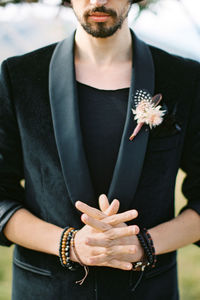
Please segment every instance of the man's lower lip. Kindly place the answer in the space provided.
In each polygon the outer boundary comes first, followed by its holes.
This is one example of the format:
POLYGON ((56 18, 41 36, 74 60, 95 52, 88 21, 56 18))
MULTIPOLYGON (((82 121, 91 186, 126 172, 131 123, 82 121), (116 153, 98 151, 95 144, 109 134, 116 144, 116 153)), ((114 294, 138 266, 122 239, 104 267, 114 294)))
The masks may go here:
POLYGON ((103 22, 107 21, 110 16, 108 15, 103 16, 91 15, 90 17, 93 21, 98 22, 103 22))

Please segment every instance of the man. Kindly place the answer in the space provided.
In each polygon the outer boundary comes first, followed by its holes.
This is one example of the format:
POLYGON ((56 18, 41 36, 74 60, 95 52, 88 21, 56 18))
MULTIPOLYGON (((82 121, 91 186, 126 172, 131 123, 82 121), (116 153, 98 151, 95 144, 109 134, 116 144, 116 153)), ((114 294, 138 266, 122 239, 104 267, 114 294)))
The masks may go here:
POLYGON ((72 0, 72 6, 79 22, 76 32, 64 41, 19 57, 11 58, 4 62, 2 67, 0 95, 1 109, 0 134, 1 192, 0 196, 1 244, 8 246, 12 243, 16 244, 14 255, 13 276, 13 299, 98 299, 138 299, 143 300, 178 299, 176 265, 176 249, 188 244, 197 242, 200 237, 200 202, 199 198, 200 184, 200 139, 199 135, 200 125, 198 114, 200 109, 199 64, 172 56, 158 49, 150 47, 138 39, 128 28, 127 17, 132 2, 125 0, 72 0), (150 125, 144 124, 133 140, 129 139, 137 124, 132 111, 136 111, 138 97, 143 89, 152 95, 163 94, 158 96, 164 117, 160 119, 161 124, 150 129, 150 125), (67 225, 79 230, 75 237, 75 245, 79 260, 73 248, 69 249, 71 261, 80 261, 89 267, 89 274, 81 286, 75 283, 84 273, 83 267, 73 271, 63 268, 58 260, 61 234, 67 225), (139 229, 147 227, 154 243, 157 260, 155 268, 145 267, 144 271, 132 271, 132 264, 139 262, 145 255, 145 251, 137 236, 139 229), (174 218, 174 188, 176 176, 179 166, 185 171, 187 176, 183 184, 183 192, 189 201, 178 217, 174 218), (25 189, 21 187, 20 182, 25 177, 25 189))

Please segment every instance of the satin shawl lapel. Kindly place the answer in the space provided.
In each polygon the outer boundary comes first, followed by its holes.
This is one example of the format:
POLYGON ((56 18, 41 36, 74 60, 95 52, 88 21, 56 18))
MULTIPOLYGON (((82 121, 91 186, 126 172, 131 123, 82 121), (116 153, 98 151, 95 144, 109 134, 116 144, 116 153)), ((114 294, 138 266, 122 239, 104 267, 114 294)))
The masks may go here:
MULTIPOLYGON (((67 189, 70 197, 73 203, 78 200, 83 201, 89 205, 96 206, 97 202, 92 185, 87 162, 85 155, 80 125, 74 62, 74 34, 58 44, 51 59, 49 75, 49 84, 50 102, 55 136, 63 173, 67 189)), ((125 124, 117 160, 108 194, 110 200, 117 198, 121 201, 121 211, 130 207, 136 191, 143 165, 149 133, 148 129, 145 125, 133 141, 129 141, 129 137, 136 125, 131 110, 134 106, 134 94, 137 89, 146 89, 153 94, 154 88, 154 69, 152 57, 148 46, 140 40, 132 33, 133 37, 133 60, 134 62, 132 74, 132 78, 125 124)))
POLYGON ((118 156, 111 183, 108 195, 110 201, 116 198, 120 200, 120 210, 123 211, 130 208, 134 198, 139 181, 143 165, 149 134, 149 129, 147 126, 143 126, 141 130, 132 142, 128 139, 136 125, 131 109, 135 107, 134 100, 135 91, 141 89, 146 89, 152 96, 154 92, 154 66, 152 56, 149 47, 135 36, 132 31, 133 43, 133 63, 132 79, 127 110, 126 120, 119 150, 118 156))
POLYGON ((49 75, 49 83, 50 101, 55 137, 64 177, 68 192, 73 203, 79 200, 93 206, 95 202, 94 192, 92 186, 88 167, 83 146, 82 135, 80 126, 77 94, 74 63, 74 34, 58 44, 51 59, 49 75))

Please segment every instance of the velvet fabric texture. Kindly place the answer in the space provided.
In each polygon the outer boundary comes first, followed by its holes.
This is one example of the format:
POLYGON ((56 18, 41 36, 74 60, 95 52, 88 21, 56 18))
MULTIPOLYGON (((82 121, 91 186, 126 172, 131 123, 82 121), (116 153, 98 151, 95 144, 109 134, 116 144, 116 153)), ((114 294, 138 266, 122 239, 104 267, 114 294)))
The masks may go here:
MULTIPOLYGON (((67 164, 63 165, 62 151, 69 155, 61 142, 58 143, 58 119, 55 120, 55 114, 66 99, 55 97, 54 93, 58 93, 60 89, 49 92, 49 67, 57 45, 51 45, 25 55, 8 59, 3 63, 0 82, 0 244, 6 246, 12 245, 4 236, 3 230, 9 219, 18 208, 24 207, 40 218, 64 228, 67 224, 78 229, 82 227, 79 214, 74 206, 74 191, 71 183, 74 179, 74 174, 65 176, 67 164), (25 177, 25 189, 18 183, 25 177)), ((200 68, 198 63, 170 55, 165 52, 155 48, 140 44, 141 48, 149 47, 155 71, 152 76, 155 81, 154 94, 162 92, 163 98, 162 106, 166 108, 167 113, 162 124, 147 133, 143 130, 138 136, 137 150, 131 154, 141 160, 139 150, 145 154, 139 167, 141 170, 137 185, 129 173, 123 173, 124 179, 123 186, 132 179, 134 187, 134 194, 130 193, 119 199, 122 203, 121 211, 132 208, 138 209, 139 215, 136 221, 139 226, 149 228, 174 218, 174 191, 175 181, 178 169, 182 168, 187 174, 183 184, 183 191, 188 200, 188 204, 184 209, 190 208, 200 213, 200 134, 200 121, 199 117, 200 105, 200 68), (143 143, 146 138, 147 144, 143 143)), ((168 300, 178 300, 176 261, 176 252, 159 255, 156 268, 145 272, 141 283, 133 293, 131 288, 137 280, 138 273, 105 268, 91 267, 88 278, 81 287, 74 283, 84 275, 82 268, 74 272, 67 271, 61 267, 57 257, 15 246, 13 272, 13 300, 32 299, 68 299, 72 300, 78 297, 83 300, 102 299, 168 300)), ((74 134, 73 121, 68 113, 66 120, 66 128, 59 134, 74 134)), ((121 192, 120 186, 111 189, 110 199, 121 192)), ((72 86, 67 98, 68 104, 76 91, 76 86, 72 86)), ((91 196, 87 203, 97 207, 97 199, 91 196)), ((59 80, 63 79, 64 85, 72 79, 61 74, 59 80)), ((73 36, 66 40, 73 52, 73 36)), ((80 168, 80 176, 86 174, 86 169, 80 168)), ((142 74, 145 68, 144 64, 139 64, 142 74)), ((90 187, 86 185, 85 190, 90 196, 90 187)), ((72 58, 72 54, 66 54, 66 60, 72 58)), ((135 45, 139 45, 139 41, 135 37, 135 45)), ((140 77, 140 88, 144 85, 140 77)), ((78 159, 82 159, 83 153, 81 152, 78 159)), ((69 144, 75 140, 67 140, 69 144)), ((126 144, 126 134, 123 137, 126 144)), ((118 165, 123 169, 123 163, 118 165)), ((71 70, 71 77, 75 76, 71 70)), ((74 165, 74 169, 81 167, 74 165)), ((135 168, 132 172, 138 173, 135 168)), ((77 136, 77 140, 82 137, 77 136)))

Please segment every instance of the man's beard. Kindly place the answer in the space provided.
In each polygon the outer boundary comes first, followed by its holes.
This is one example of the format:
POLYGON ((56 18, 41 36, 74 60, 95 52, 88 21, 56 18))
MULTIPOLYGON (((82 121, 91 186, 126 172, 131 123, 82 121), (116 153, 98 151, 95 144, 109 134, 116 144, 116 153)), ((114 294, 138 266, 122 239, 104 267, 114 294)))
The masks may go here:
POLYGON ((121 16, 117 16, 117 14, 114 10, 105 8, 103 5, 102 7, 98 7, 84 14, 84 18, 85 22, 82 21, 78 15, 76 15, 81 25, 87 33, 97 38, 104 38, 112 36, 117 30, 121 28, 124 21, 127 18, 130 6, 126 13, 125 9, 120 15, 121 16), (108 14, 114 20, 114 24, 110 26, 103 22, 98 22, 94 24, 91 24, 91 23, 87 21, 91 13, 95 13, 96 12, 100 12, 108 14))

